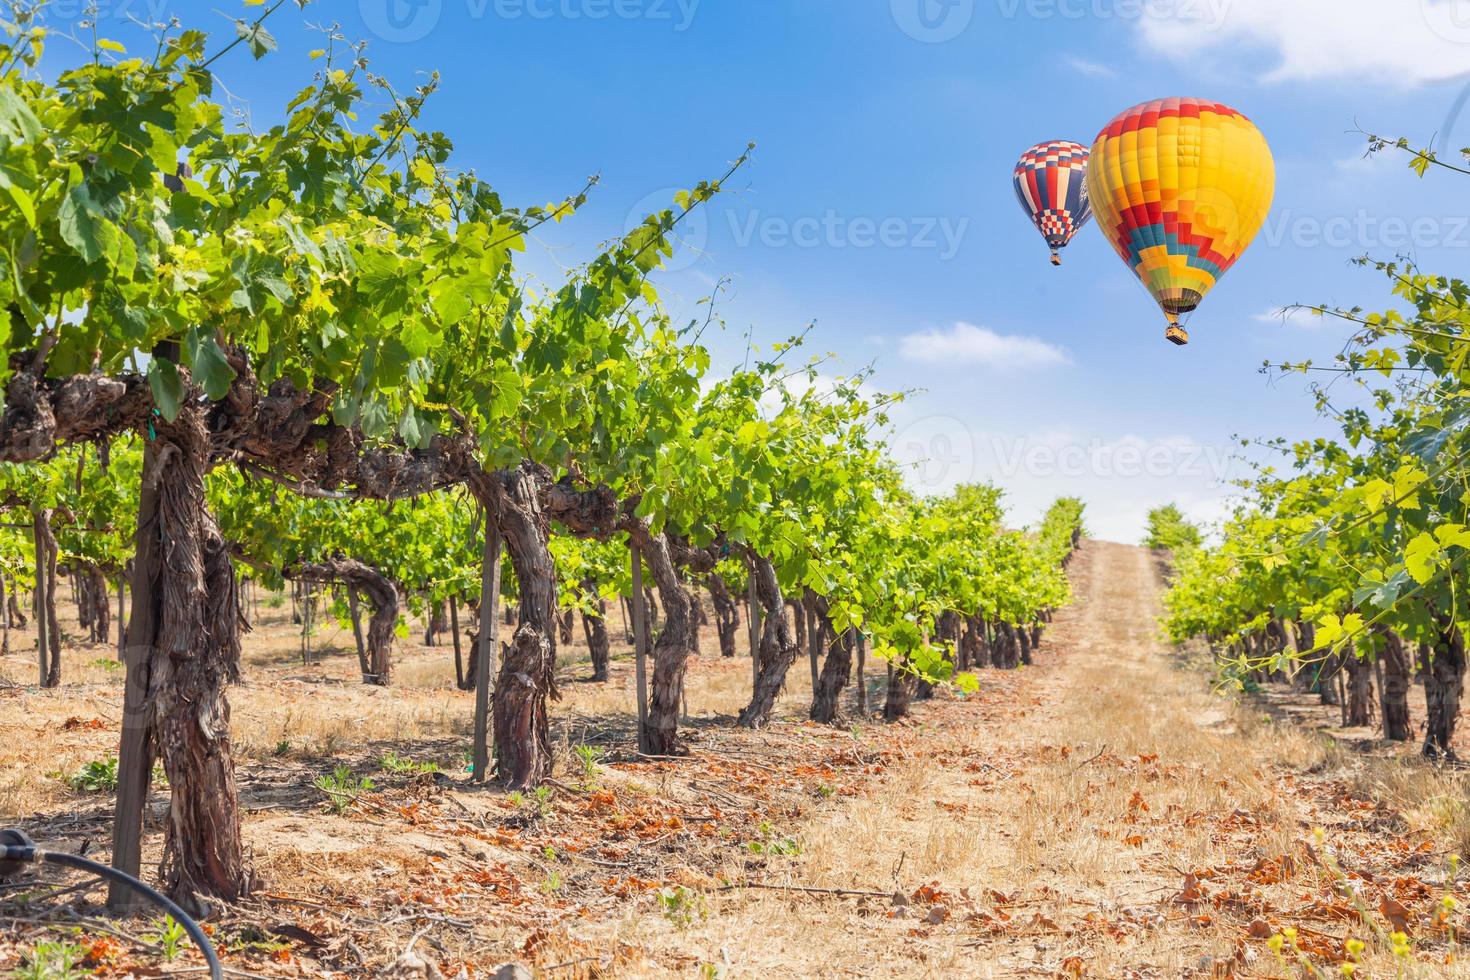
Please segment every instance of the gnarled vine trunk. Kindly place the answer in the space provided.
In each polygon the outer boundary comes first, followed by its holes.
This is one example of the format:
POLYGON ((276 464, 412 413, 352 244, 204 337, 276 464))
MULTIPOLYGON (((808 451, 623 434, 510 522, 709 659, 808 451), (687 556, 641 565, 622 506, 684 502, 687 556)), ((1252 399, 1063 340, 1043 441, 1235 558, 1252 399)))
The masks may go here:
POLYGON ((985 621, 981 616, 977 615, 970 619, 968 635, 969 648, 969 661, 970 669, 986 668, 992 666, 992 655, 990 642, 985 621))
MULTIPOLYGON (((585 638, 589 648, 594 682, 607 682, 610 676, 610 642, 606 618, 607 602, 599 597, 593 604, 596 611, 592 613, 583 610, 582 619, 585 638)), ((589 578, 581 583, 585 595, 597 595, 595 582, 589 578)))
POLYGON ((829 619, 830 607, 826 599, 820 596, 813 596, 811 600, 820 623, 825 624, 825 632, 833 636, 824 660, 815 690, 810 713, 811 720, 824 724, 836 724, 840 719, 840 703, 841 695, 851 679, 855 641, 854 631, 850 629, 837 633, 829 619))
POLYGON ((769 560, 752 554, 752 573, 758 600, 763 609, 758 665, 751 701, 739 714, 737 724, 742 727, 756 729, 767 724, 784 684, 787 672, 799 653, 789 623, 784 613, 784 601, 774 566, 769 560))
POLYGON ((1356 656, 1353 652, 1349 651, 1344 654, 1343 666, 1346 684, 1346 696, 1343 711, 1344 725, 1348 727, 1365 727, 1372 724, 1373 708, 1372 686, 1373 668, 1369 660, 1356 656))
POLYGON ((1339 652, 1328 652, 1322 655, 1317 665, 1318 675, 1315 684, 1321 704, 1325 706, 1341 706, 1342 702, 1340 687, 1340 677, 1344 664, 1343 654, 1339 652))
POLYGON ((685 674, 691 649, 690 639, 692 602, 674 566, 666 534, 653 534, 643 520, 629 516, 622 524, 652 575, 662 601, 663 623, 653 644, 653 668, 648 708, 640 740, 650 754, 668 756, 678 752, 677 731, 683 696, 685 674))
POLYGON ((1381 696, 1382 721, 1385 738, 1392 741, 1409 741, 1412 737, 1412 727, 1409 707, 1408 696, 1412 680, 1412 665, 1409 653, 1402 638, 1396 633, 1389 631, 1384 636, 1384 648, 1379 655, 1382 667, 1381 696))
POLYGON ((706 577, 706 583, 710 593, 716 616, 716 626, 722 657, 733 658, 737 655, 736 640, 740 625, 739 605, 731 595, 727 585, 718 573, 712 573, 706 577))
POLYGON ((996 621, 995 626, 996 640, 994 650, 994 663, 996 667, 1004 669, 1017 669, 1023 662, 1018 632, 1012 625, 1003 621, 996 621))
POLYGON ((1420 644, 1420 667, 1423 677, 1427 709, 1423 754, 1426 758, 1453 760, 1457 758, 1452 745, 1463 690, 1466 662, 1464 640, 1459 630, 1443 616, 1438 616, 1438 636, 1433 644, 1420 644))
POLYGON ((908 716, 910 712, 915 677, 900 663, 889 665, 887 690, 883 713, 884 720, 888 722, 897 721, 908 716))
POLYGON ((100 567, 90 562, 78 561, 71 566, 70 575, 74 584, 73 592, 78 611, 79 625, 87 630, 88 641, 92 643, 109 643, 111 633, 111 606, 107 579, 100 567))
POLYGON ((368 623, 365 639, 367 669, 362 676, 362 683, 386 687, 391 683, 392 663, 392 645, 401 609, 399 592, 392 582, 378 570, 358 560, 342 557, 333 557, 318 562, 297 564, 285 570, 286 577, 302 582, 320 584, 342 583, 355 595, 365 595, 374 609, 368 623))
POLYGON ((225 684, 238 679, 242 622, 234 568, 225 542, 206 504, 204 481, 210 444, 203 411, 190 399, 172 423, 157 419, 144 468, 145 491, 140 504, 133 612, 128 625, 128 687, 142 696, 128 700, 142 712, 125 717, 120 771, 125 776, 141 774, 141 798, 136 783, 126 795, 120 786, 116 842, 135 841, 137 828, 126 825, 139 819, 154 752, 161 753, 171 792, 162 864, 166 889, 182 902, 193 903, 197 894, 232 901, 249 891, 253 880, 242 851, 225 684))
POLYGON ((519 789, 534 786, 550 776, 553 760, 549 730, 548 701, 558 698, 554 677, 555 649, 558 628, 556 574, 549 546, 549 518, 543 513, 539 497, 539 469, 529 463, 514 469, 471 475, 470 488, 500 530, 516 576, 519 599, 519 622, 503 652, 493 700, 495 779, 506 786, 519 789))
POLYGON ((431 602, 428 613, 425 619, 424 646, 433 647, 437 645, 438 637, 447 631, 447 624, 443 602, 431 602))

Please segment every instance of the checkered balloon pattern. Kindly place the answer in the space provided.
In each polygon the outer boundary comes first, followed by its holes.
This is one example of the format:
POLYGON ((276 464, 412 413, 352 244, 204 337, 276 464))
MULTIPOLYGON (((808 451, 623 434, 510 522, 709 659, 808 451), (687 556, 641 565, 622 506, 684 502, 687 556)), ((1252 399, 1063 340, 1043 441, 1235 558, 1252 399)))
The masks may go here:
POLYGON ((1066 246, 1091 217, 1086 175, 1090 152, 1088 148, 1074 142, 1059 140, 1037 144, 1023 154, 1014 171, 1014 184, 1018 200, 1055 254, 1066 246))

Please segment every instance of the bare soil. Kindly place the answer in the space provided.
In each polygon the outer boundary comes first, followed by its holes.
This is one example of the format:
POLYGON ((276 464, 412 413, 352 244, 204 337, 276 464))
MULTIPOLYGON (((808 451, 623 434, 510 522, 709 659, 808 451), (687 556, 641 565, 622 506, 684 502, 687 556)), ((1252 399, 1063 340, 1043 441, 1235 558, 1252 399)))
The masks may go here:
MULTIPOLYGON (((247 843, 265 886, 250 902, 217 911, 213 932, 236 976, 478 976, 515 961, 547 977, 1339 977, 1345 963, 1361 976, 1462 976, 1458 943, 1467 895, 1450 859, 1469 842, 1462 775, 1428 767, 1360 732, 1347 739, 1280 692, 1241 702, 1213 692, 1207 666, 1158 638, 1159 569, 1145 550, 1087 541, 1072 564, 1076 603, 1059 614, 1030 669, 984 673, 978 695, 941 694, 896 726, 850 712, 847 728, 802 722, 811 689, 805 662, 796 664, 773 726, 755 734, 731 726, 751 683, 748 659, 721 660, 711 628, 690 672, 687 758, 651 761, 635 754, 631 663, 618 645, 610 684, 591 685, 581 640, 564 652, 557 721, 560 767, 547 792, 517 797, 468 786, 463 761, 473 697, 454 690, 451 648, 423 648, 420 624, 401 645, 394 688, 360 686, 350 632, 332 623, 313 642, 318 657, 304 666, 288 607, 262 603, 246 647, 246 683, 231 692, 247 843), (328 793, 314 784, 341 766, 373 787, 328 793)), ((108 648, 68 644, 63 689, 35 690, 33 646, 0 659, 0 823, 20 825, 47 846, 107 854, 111 795, 74 790, 65 778, 115 753, 122 682, 108 648)), ((0 972, 23 964, 41 941, 75 941, 99 976, 197 974, 200 960, 188 949, 166 963, 156 921, 106 919, 100 887, 52 893, 81 879, 47 875, 0 888, 0 972)), ((166 790, 155 795, 145 857, 157 860, 166 790)), ((881 664, 869 664, 872 707, 881 708, 881 664)))

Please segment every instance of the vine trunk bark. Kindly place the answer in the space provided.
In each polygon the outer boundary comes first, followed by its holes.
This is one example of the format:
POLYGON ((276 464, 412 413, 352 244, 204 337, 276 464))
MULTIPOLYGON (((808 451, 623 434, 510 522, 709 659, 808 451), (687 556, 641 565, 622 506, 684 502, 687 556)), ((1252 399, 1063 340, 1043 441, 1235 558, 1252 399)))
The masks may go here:
POLYGON ((652 755, 673 755, 678 751, 677 731, 690 646, 692 602, 675 569, 666 535, 652 533, 642 520, 630 516, 622 524, 651 572, 663 606, 662 626, 653 645, 654 661, 648 710, 640 740, 652 755))
POLYGON ((1343 709, 1345 725, 1351 727, 1365 727, 1372 724, 1373 716, 1373 666, 1368 660, 1348 652, 1344 660, 1347 695, 1343 709))
POLYGON ((819 675, 810 712, 811 720, 824 724, 838 724, 841 715, 840 708, 841 695, 851 678, 855 640, 854 631, 850 629, 838 633, 832 625, 829 617, 830 607, 824 598, 817 596, 812 599, 819 622, 825 625, 825 632, 833 637, 819 675))
POLYGON ((334 557, 319 562, 298 564, 287 570, 287 576, 303 582, 318 584, 342 583, 350 590, 349 595, 365 595, 373 609, 367 625, 365 641, 367 667, 362 676, 363 683, 378 686, 390 686, 392 670, 392 645, 402 606, 398 591, 394 584, 376 568, 351 558, 334 557))
POLYGON ((1438 636, 1433 644, 1420 644, 1420 654, 1427 706, 1427 715, 1423 755, 1428 758, 1453 761, 1457 758, 1452 745, 1463 689, 1466 662, 1464 640, 1458 628, 1444 616, 1438 618, 1438 636))
MULTIPOLYGON (((593 603, 594 612, 583 611, 582 618, 584 634, 589 648, 594 682, 607 682, 610 677, 610 641, 607 625, 607 602, 599 597, 593 603)), ((596 583, 590 579, 584 579, 582 586, 584 595, 597 595, 596 583)))
POLYGON ((784 614, 784 603, 774 565, 767 559, 752 555, 752 574, 758 601, 763 610, 757 669, 751 701, 739 714, 737 724, 746 728, 757 729, 767 725, 784 684, 786 675, 799 652, 792 635, 790 624, 784 614))
POLYGON ((549 546, 549 522, 541 507, 538 491, 538 470, 529 463, 515 469, 473 474, 469 485, 501 533, 516 577, 519 600, 518 624, 502 652, 500 668, 493 695, 494 760, 496 781, 517 790, 538 785, 551 775, 553 759, 549 729, 548 702, 559 697, 554 680, 555 646, 558 626, 555 568, 549 546))
POLYGON ((889 664, 887 690, 883 714, 885 722, 894 722, 909 716, 914 688, 914 676, 901 664, 889 664))
POLYGON ((711 573, 706 580, 716 615, 716 626, 722 658, 734 658, 737 654, 736 642, 740 624, 739 605, 731 595, 727 584, 719 573, 711 573))
MULTIPOLYGON (((209 456, 209 438, 202 409, 190 398, 172 423, 158 417, 145 461, 139 515, 133 589, 134 608, 128 625, 127 686, 119 768, 120 780, 114 839, 114 865, 136 876, 144 804, 155 753, 161 753, 170 788, 162 866, 165 889, 188 908, 199 910, 198 895, 233 901, 249 891, 254 881, 243 854, 225 685, 238 679, 242 629, 235 573, 226 543, 206 505, 204 478, 209 456)), ((127 904, 114 889, 109 904, 127 904)))
POLYGON ((1397 633, 1389 632, 1385 635, 1385 645, 1379 659, 1382 665, 1381 698, 1382 719, 1385 738, 1392 741, 1409 741, 1412 737, 1412 726, 1409 708, 1408 696, 1412 680, 1412 665, 1409 654, 1401 637, 1397 633))

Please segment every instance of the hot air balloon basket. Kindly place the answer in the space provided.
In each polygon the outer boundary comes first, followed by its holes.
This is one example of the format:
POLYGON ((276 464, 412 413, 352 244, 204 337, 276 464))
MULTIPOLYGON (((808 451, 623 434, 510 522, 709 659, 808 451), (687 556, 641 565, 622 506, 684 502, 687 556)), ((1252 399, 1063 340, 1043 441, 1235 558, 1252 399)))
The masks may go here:
POLYGON ((1178 346, 1184 346, 1188 344, 1189 340, 1189 333, 1183 328, 1176 325, 1171 325, 1166 328, 1165 336, 1168 341, 1178 346))

